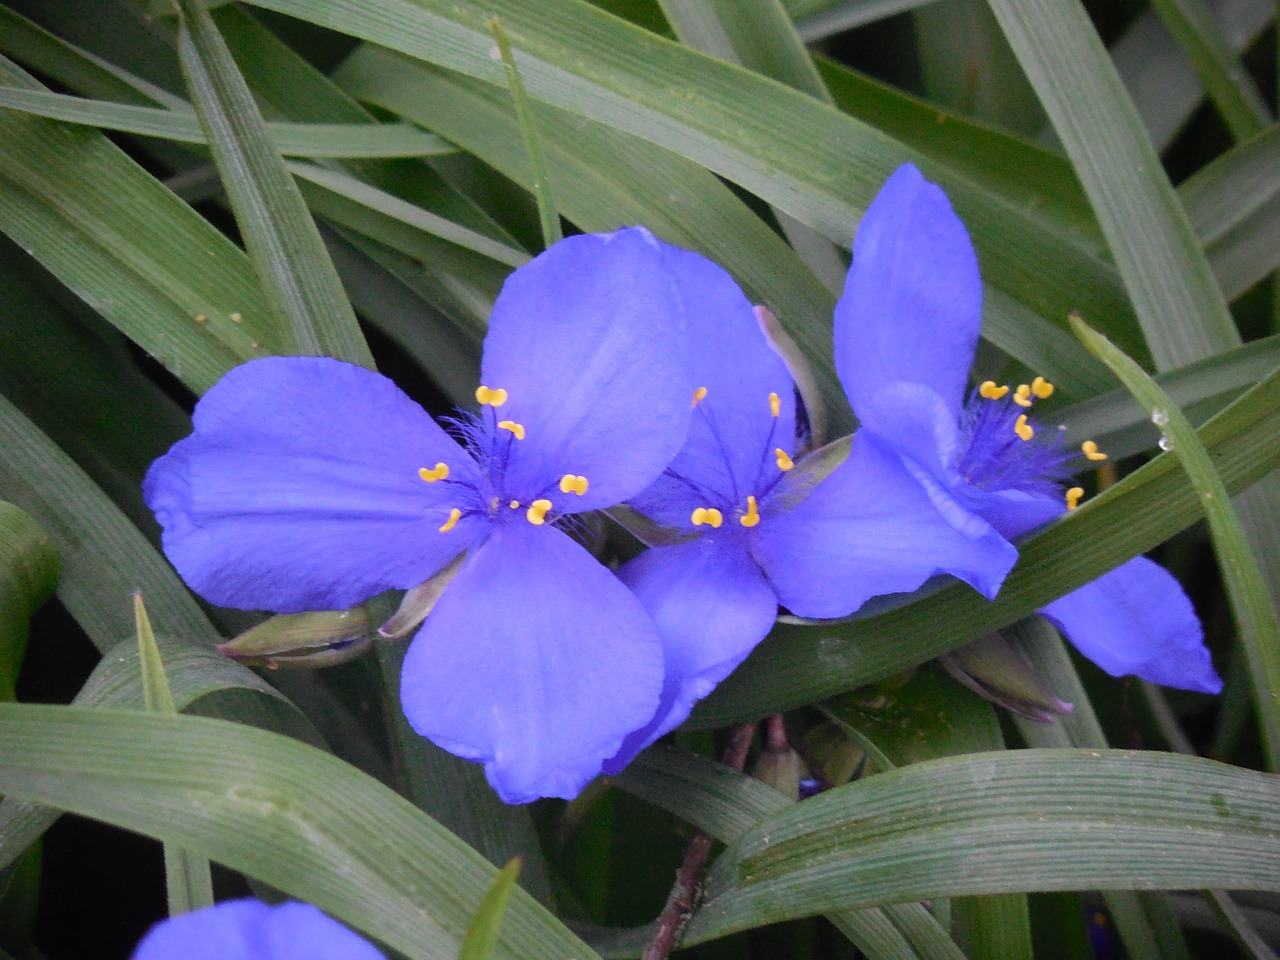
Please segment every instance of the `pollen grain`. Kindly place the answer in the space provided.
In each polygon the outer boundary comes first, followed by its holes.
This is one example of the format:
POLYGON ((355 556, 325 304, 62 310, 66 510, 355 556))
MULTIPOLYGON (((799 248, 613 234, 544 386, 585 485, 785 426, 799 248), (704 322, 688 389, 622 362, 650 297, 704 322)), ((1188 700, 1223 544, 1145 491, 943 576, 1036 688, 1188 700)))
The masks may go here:
POLYGON ((700 386, 694 391, 691 406, 695 409, 699 402, 706 398, 708 391, 705 386, 700 386))
POLYGON ((1031 387, 1026 384, 1019 384, 1014 393, 1013 400, 1018 405, 1025 408, 1032 406, 1033 401, 1031 398, 1031 387))
POLYGON ((540 526, 545 523, 547 513, 551 510, 553 505, 550 500, 542 499, 537 499, 531 503, 526 513, 526 517, 531 525, 540 526))
POLYGON ((758 509, 756 497, 752 495, 747 497, 747 512, 739 517, 739 521, 742 526, 748 528, 752 528, 759 524, 761 518, 758 509))
POLYGON ((1006 395, 1009 391, 1009 387, 1005 385, 998 385, 994 381, 988 380, 980 384, 978 392, 981 397, 993 400, 1000 399, 1006 395))
POLYGON ((1081 444, 1081 449, 1085 457, 1091 461, 1103 461, 1108 459, 1108 455, 1100 451, 1096 442, 1092 440, 1086 440, 1081 444))
POLYGON ((1077 486, 1068 489, 1065 493, 1065 498, 1068 511, 1075 510, 1084 494, 1084 488, 1077 486))
POLYGON ((1028 422, 1026 414, 1022 414, 1017 419, 1015 423, 1014 429, 1019 438, 1025 441, 1030 441, 1035 435, 1035 430, 1028 422))
POLYGON ((782 448, 776 448, 774 452, 776 464, 779 470, 786 472, 790 470, 794 467, 794 462, 790 455, 782 448))
POLYGON ((446 479, 449 475, 449 468, 444 462, 438 462, 433 469, 424 467, 419 469, 418 474, 421 479, 427 483, 433 483, 437 481, 446 479))
POLYGON ((559 488, 561 492, 566 494, 573 493, 580 496, 585 494, 588 490, 589 482, 585 476, 566 474, 560 479, 559 488))
POLYGON ((476 390, 475 394, 477 402, 482 405, 491 406, 496 408, 504 405, 508 398, 508 394, 506 390, 501 388, 494 389, 481 385, 476 390))
POLYGON ((440 533, 444 533, 453 529, 456 525, 461 517, 461 511, 457 508, 452 508, 448 518, 444 524, 438 528, 440 533))
POLYGON ((1055 389, 1054 385, 1041 376, 1035 377, 1030 386, 1030 391, 1036 398, 1045 399, 1051 396, 1055 389))
POLYGON ((768 397, 771 415, 774 418, 779 418, 781 410, 781 401, 779 396, 776 392, 771 392, 768 397))
POLYGON ((508 420, 504 420, 497 423, 499 429, 507 430, 514 435, 515 439, 520 440, 525 439, 525 429, 523 425, 514 421, 508 420))
POLYGON ((691 520, 695 526, 708 525, 714 528, 719 528, 723 522, 723 516, 720 510, 713 507, 708 508, 700 507, 692 511, 691 520))

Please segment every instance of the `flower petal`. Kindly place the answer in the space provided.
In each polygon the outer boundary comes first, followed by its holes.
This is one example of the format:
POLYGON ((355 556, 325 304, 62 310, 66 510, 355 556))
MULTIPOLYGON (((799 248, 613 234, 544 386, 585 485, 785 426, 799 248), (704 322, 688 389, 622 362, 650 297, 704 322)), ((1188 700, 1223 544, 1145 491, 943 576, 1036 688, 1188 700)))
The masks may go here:
POLYGON ((287 902, 273 907, 252 898, 225 902, 193 912, 174 916, 155 925, 142 940, 133 955, 132 960, 316 960, 382 960, 383 954, 360 937, 310 904, 287 902))
POLYGON ((750 302, 727 272, 699 254, 664 245, 665 256, 674 274, 688 316, 689 364, 697 388, 706 390, 694 410, 687 439, 666 473, 632 502, 637 509, 663 524, 685 526, 694 507, 745 504, 747 495, 759 494, 762 483, 777 475, 775 448, 792 455, 795 449, 795 389, 790 373, 766 340, 750 302), (777 397, 778 416, 771 416, 771 394, 777 397))
POLYGON ((359 367, 324 358, 276 357, 259 359, 232 370, 199 401, 194 414, 194 432, 152 465, 143 483, 144 498, 162 525, 164 552, 190 586, 207 599, 222 606, 290 612, 346 608, 389 588, 408 588, 428 578, 488 527, 484 520, 469 517, 447 534, 438 533, 452 506, 465 506, 465 490, 453 482, 475 474, 474 461, 415 403, 386 378, 359 367), (450 465, 450 482, 424 483, 417 471, 441 462, 450 465))
POLYGON ((959 416, 979 334, 982 292, 977 260, 965 229, 942 190, 926 180, 915 167, 907 163, 892 175, 866 212, 855 237, 852 263, 844 292, 835 309, 835 356, 837 371, 855 411, 864 426, 877 428, 870 399, 894 382, 917 382, 932 388, 951 411, 953 423, 959 416))
POLYGON ((444 749, 468 759, 484 762, 489 782, 507 803, 520 803, 551 796, 573 798, 617 750, 626 735, 648 721, 656 708, 662 683, 662 651, 656 629, 635 596, 560 530, 518 522, 499 525, 468 561, 444 593, 406 654, 401 689, 404 712, 414 729, 444 749))
POLYGON ((495 305, 484 347, 481 381, 490 388, 507 390, 509 398, 497 414, 525 426, 525 439, 513 445, 504 488, 536 496, 554 486, 565 473, 587 477, 588 492, 563 504, 577 511, 613 505, 639 492, 661 472, 683 443, 690 417, 691 378, 678 358, 684 358, 684 311, 660 243, 640 227, 609 234, 567 237, 509 276, 495 305))
POLYGON ((1176 579, 1163 568, 1144 557, 1138 557, 1041 609, 1040 613, 1052 622, 1082 654, 1112 676, 1132 674, 1159 685, 1208 693, 1219 693, 1223 686, 1204 644, 1202 627, 1191 604, 1176 579))
POLYGON ((962 579, 990 598, 994 597, 1017 556, 1016 549, 978 517, 970 515, 962 529, 944 517, 901 458, 869 430, 855 433, 849 458, 794 507, 770 508, 755 531, 755 555, 783 605, 799 616, 825 618, 849 615, 874 596, 914 591, 933 575, 947 573, 962 579))
POLYGON ((633 590, 657 626, 664 653, 665 678, 660 705, 650 722, 627 737, 618 753, 605 764, 604 772, 611 775, 623 769, 640 751, 684 721, 696 703, 732 672, 771 629, 777 614, 777 598, 746 550, 746 533, 735 532, 727 536, 712 534, 684 544, 648 550, 619 569, 618 577, 633 590))

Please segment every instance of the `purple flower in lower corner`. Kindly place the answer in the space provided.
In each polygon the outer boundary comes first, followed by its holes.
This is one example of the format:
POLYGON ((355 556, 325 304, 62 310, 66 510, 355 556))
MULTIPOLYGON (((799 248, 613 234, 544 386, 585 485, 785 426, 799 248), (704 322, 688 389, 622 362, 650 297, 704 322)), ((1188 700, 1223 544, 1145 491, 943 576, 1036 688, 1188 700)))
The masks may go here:
POLYGON ((619 503, 647 486, 681 446, 690 418, 688 375, 677 361, 684 339, 684 305, 665 260, 666 247, 639 228, 566 239, 511 275, 497 300, 484 347, 479 415, 461 421, 462 446, 384 376, 324 358, 264 358, 232 370, 201 399, 194 413, 194 432, 151 467, 143 491, 164 529, 164 550, 187 582, 208 600, 224 606, 285 612, 347 608, 385 590, 414 588, 465 552, 465 559, 408 650, 402 674, 402 705, 413 728, 449 752, 485 764, 490 783, 507 802, 576 795, 629 733, 652 717, 662 684, 662 649, 653 624, 633 595, 557 525, 558 518, 619 503))
POLYGON ((270 906, 257 900, 246 899, 225 902, 195 912, 178 915, 158 923, 142 938, 131 960, 383 960, 384 955, 369 943, 310 904, 291 902, 270 906))
POLYGON ((619 578, 633 589, 656 624, 666 653, 662 702, 651 721, 634 732, 604 770, 619 772, 640 750, 680 724, 696 703, 732 672, 772 628, 780 603, 799 616, 827 618, 850 614, 875 595, 914 591, 935 573, 983 569, 988 549, 956 531, 931 508, 929 498, 895 457, 866 441, 855 443, 847 460, 826 478, 798 448, 795 389, 790 372, 762 334, 752 305, 726 272, 698 254, 668 248, 667 259, 689 309, 689 364, 694 378, 693 415, 685 445, 660 477, 629 504, 662 526, 683 534, 677 542, 648 550, 619 570, 619 578))
MULTIPOLYGON (((862 426, 853 443, 871 446, 928 495, 933 514, 989 553, 985 570, 950 570, 978 587, 997 585, 1017 557, 1012 541, 1075 508, 1084 490, 1068 485, 1070 461, 1106 459, 1089 440, 1078 453, 1065 449, 1058 432, 1039 427, 1030 410, 1054 390, 1042 377, 1013 389, 987 380, 974 392, 966 389, 979 335, 982 289, 976 256, 965 229, 942 190, 907 164, 890 178, 868 210, 856 236, 852 266, 835 316, 836 368, 862 426)), ((1221 689, 1193 608, 1175 578, 1154 563, 1139 556, 1040 610, 1085 655, 1113 677, 1132 673, 1161 685, 1214 693, 1221 689)))

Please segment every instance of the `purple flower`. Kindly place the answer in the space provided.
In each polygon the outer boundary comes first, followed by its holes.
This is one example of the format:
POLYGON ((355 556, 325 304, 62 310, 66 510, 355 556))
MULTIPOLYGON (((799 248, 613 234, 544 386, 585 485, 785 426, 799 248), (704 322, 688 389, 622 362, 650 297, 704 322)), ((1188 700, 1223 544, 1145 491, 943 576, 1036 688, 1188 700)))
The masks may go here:
POLYGON ((685 251, 669 251, 667 260, 689 305, 690 363, 696 385, 693 416, 685 445, 660 477, 629 503, 662 526, 684 532, 681 542, 650 549, 618 571, 656 622, 666 656, 661 704, 649 723, 634 732, 604 770, 616 773, 643 748, 684 721, 691 709, 739 664, 772 627, 780 602, 801 617, 835 617, 851 613, 873 596, 913 590, 941 571, 971 574, 993 594, 1017 552, 998 537, 987 543, 957 531, 931 507, 929 497, 891 450, 868 436, 855 441, 847 460, 819 483, 797 450, 795 394, 792 378, 759 329, 753 308, 729 275, 705 258, 685 251), (993 560, 1004 565, 999 576, 985 574, 993 560))
POLYGON ((482 362, 481 413, 458 424, 464 448, 390 381, 366 370, 323 358, 266 358, 234 369, 207 393, 194 412, 194 432, 151 467, 143 491, 164 529, 164 550, 187 582, 212 603, 286 612, 346 608, 390 588, 414 588, 465 551, 465 560, 410 647, 402 674, 403 709, 414 729, 448 751, 485 764, 490 783, 508 803, 576 794, 629 733, 652 717, 662 684, 662 648, 653 625, 633 595, 554 522, 562 517, 619 503, 649 485, 680 447, 690 419, 688 375, 675 359, 683 354, 685 309, 665 258, 666 247, 639 228, 566 239, 509 277, 495 305, 482 362))
POLYGON ((131 960, 383 960, 383 954, 363 939, 310 904, 288 902, 273 907, 256 900, 244 899, 224 902, 195 912, 175 916, 155 924, 139 944, 131 960))
MULTIPOLYGON (((915 167, 906 164, 891 177, 869 209, 856 235, 853 263, 835 315, 836 367, 862 426, 853 444, 870 442, 899 465, 928 496, 933 512, 974 542, 992 545, 990 567, 978 579, 957 573, 976 585, 998 585, 1016 554, 1011 542, 1074 508, 1084 490, 1076 486, 1065 491, 1072 459, 1106 459, 1090 441, 1078 453, 1064 448, 1058 431, 1039 427, 1029 413, 1035 402, 1053 393, 1043 377, 1013 389, 988 381, 972 392, 967 386, 979 334, 982 290, 976 257, 965 229, 940 188, 926 181, 915 167)), ((1161 685, 1217 693, 1222 685, 1204 645, 1201 624, 1176 580, 1153 562, 1139 556, 1041 610, 1082 653, 1112 675, 1134 674, 1161 685)))

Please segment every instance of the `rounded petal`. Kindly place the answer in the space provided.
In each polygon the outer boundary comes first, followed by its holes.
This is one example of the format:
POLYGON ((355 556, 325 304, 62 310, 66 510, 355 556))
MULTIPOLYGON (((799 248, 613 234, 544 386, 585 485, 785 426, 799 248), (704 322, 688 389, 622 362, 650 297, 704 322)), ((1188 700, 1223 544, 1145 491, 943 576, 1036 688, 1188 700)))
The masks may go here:
POLYGON ((1188 598, 1175 578, 1156 563, 1139 556, 1043 608, 1040 613, 1052 622, 1082 654, 1112 676, 1136 675, 1155 684, 1206 693, 1219 693, 1223 686, 1204 643, 1202 626, 1188 598))
POLYGON ((286 612, 346 608, 389 588, 408 588, 428 578, 488 525, 480 518, 468 518, 447 534, 437 532, 454 505, 464 506, 463 491, 455 482, 475 472, 474 462, 430 417, 387 378, 359 367, 325 358, 276 357, 256 360, 232 370, 198 402, 194 415, 194 432, 152 465, 143 483, 144 498, 162 526, 164 552, 190 586, 211 602, 225 606, 286 612), (443 462, 451 467, 451 482, 424 483, 417 470, 443 462))
POLYGON ((837 373, 862 424, 876 428, 870 400, 882 389, 896 382, 916 382, 932 388, 949 408, 954 423, 960 412, 979 334, 982 292, 977 260, 967 233, 941 188, 926 181, 915 167, 907 163, 892 175, 866 212, 857 232, 845 290, 835 309, 835 357, 837 373))
POLYGON ((401 694, 404 711, 413 728, 442 748, 470 760, 485 762, 488 780, 507 803, 523 803, 542 797, 573 798, 620 746, 625 736, 652 718, 662 685, 662 651, 656 629, 636 598, 609 572, 560 530, 521 523, 502 524, 471 556, 442 596, 407 653, 402 673, 401 694))
POLYGON ((663 647, 665 674, 661 703, 648 723, 628 736, 618 753, 603 767, 606 774, 618 773, 644 748, 683 722, 694 706, 737 667, 770 630, 777 616, 777 599, 747 551, 744 533, 728 536, 707 536, 679 545, 650 549, 619 569, 618 576, 636 595, 657 626, 663 647))
POLYGON ((1062 497, 1049 498, 1041 495, 1015 490, 986 491, 967 485, 957 493, 968 509, 982 518, 1007 539, 1012 540, 1026 535, 1052 522, 1066 512, 1066 503, 1062 497))
POLYGON ((980 518, 970 515, 960 529, 944 516, 904 462, 875 435, 863 429, 854 436, 850 457, 801 501, 789 509, 770 510, 755 530, 754 553, 782 603, 799 616, 825 618, 849 615, 874 596, 914 591, 933 575, 948 573, 965 581, 988 597, 994 597, 1017 556, 1017 550, 980 518))
POLYGON ((729 503, 745 503, 746 496, 758 493, 762 478, 776 473, 774 450, 781 447, 789 454, 795 450, 795 389, 789 371, 763 335, 751 304, 729 274, 702 255, 663 245, 687 311, 689 335, 689 364, 697 389, 706 391, 694 408, 687 439, 666 473, 632 502, 635 507, 660 522, 685 524, 693 508, 708 505, 709 499, 696 488, 721 494, 729 503), (771 416, 771 395, 777 398, 778 416, 771 416))
POLYGON ((660 244, 644 229, 632 228, 610 234, 567 237, 510 276, 496 302, 484 348, 481 380, 487 388, 507 390, 508 400, 496 413, 525 427, 525 439, 514 444, 504 483, 511 491, 552 489, 565 473, 588 478, 587 494, 573 500, 575 511, 618 504, 647 486, 679 450, 688 428, 692 387, 689 373, 681 364, 685 353, 684 310, 660 244))
POLYGON ((245 899, 225 902, 201 910, 172 917, 155 925, 142 940, 133 955, 133 960, 308 960, 382 960, 383 954, 350 930, 309 904, 290 902, 273 907, 256 900, 245 899))

